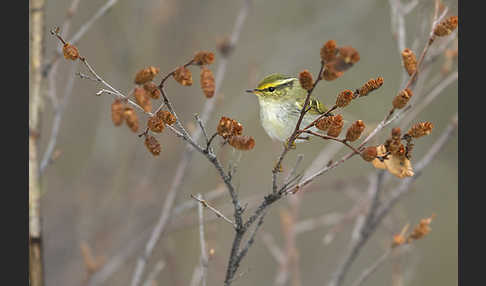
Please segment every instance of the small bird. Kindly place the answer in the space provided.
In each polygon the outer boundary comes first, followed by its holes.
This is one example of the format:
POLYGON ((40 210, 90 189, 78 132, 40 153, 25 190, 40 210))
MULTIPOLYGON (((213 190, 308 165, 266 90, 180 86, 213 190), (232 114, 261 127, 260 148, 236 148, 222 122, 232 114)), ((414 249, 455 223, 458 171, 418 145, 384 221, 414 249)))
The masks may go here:
MULTIPOLYGON (((280 74, 272 74, 267 76, 258 84, 257 88, 245 91, 257 95, 260 107, 260 117, 262 126, 271 138, 285 143, 294 130, 305 102, 307 95, 307 91, 301 85, 298 78, 287 76, 280 74)), ((311 96, 308 107, 310 108, 302 120, 301 127, 305 127, 311 123, 318 117, 328 110, 317 98, 311 96)), ((296 139, 296 143, 306 141, 309 137, 305 139, 296 139)))

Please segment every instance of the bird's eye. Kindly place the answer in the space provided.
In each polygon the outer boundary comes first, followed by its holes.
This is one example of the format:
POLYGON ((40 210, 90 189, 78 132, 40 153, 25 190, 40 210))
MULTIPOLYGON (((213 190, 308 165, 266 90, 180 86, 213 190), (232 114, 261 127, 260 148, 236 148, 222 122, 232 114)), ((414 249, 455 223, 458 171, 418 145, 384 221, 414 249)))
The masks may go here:
POLYGON ((275 91, 275 88, 274 87, 270 87, 267 89, 271 92, 275 91))

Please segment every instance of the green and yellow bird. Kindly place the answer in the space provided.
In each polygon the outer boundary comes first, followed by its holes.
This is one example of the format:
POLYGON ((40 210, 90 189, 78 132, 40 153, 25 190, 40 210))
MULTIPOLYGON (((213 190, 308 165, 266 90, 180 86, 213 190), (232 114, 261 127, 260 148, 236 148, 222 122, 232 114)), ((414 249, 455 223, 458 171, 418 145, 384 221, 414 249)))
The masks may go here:
MULTIPOLYGON (((272 74, 265 77, 258 85, 256 89, 247 90, 247 92, 255 94, 258 99, 260 107, 260 117, 263 128, 272 139, 284 142, 288 139, 294 130, 298 120, 307 95, 307 90, 302 88, 298 78, 287 76, 280 74, 272 74)), ((310 109, 305 115, 301 124, 301 128, 307 126, 319 116, 329 110, 316 98, 311 96, 309 104, 310 109)), ((303 142, 303 139, 298 139, 294 142, 303 142)))

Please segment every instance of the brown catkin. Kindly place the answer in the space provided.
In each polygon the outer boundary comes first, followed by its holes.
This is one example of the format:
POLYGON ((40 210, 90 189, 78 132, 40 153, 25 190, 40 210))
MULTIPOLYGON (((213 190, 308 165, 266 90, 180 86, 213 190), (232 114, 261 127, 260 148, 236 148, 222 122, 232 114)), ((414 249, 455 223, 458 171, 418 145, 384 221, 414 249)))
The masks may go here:
POLYGON ((164 110, 159 110, 156 115, 159 118, 166 124, 171 125, 176 122, 176 118, 171 112, 164 110))
POLYGON ((136 100, 137 103, 142 107, 145 112, 151 112, 152 108, 152 105, 149 96, 144 88, 140 87, 136 87, 134 90, 134 96, 136 100))
POLYGON ((68 43, 65 43, 63 47, 63 54, 65 58, 66 59, 70 59, 74 61, 75 60, 79 58, 79 54, 78 50, 75 46, 68 43))
POLYGON ((341 47, 337 50, 339 51, 339 56, 337 57, 342 58, 342 60, 347 64, 353 64, 357 63, 360 59, 360 56, 357 50, 350 46, 343 46, 345 47, 341 47))
POLYGON ((201 88, 205 94, 206 98, 210 98, 214 96, 215 90, 215 82, 213 74, 211 70, 205 67, 204 66, 201 70, 200 77, 200 82, 201 88))
POLYGON ((321 61, 325 62, 329 62, 335 59, 336 57, 337 50, 337 46, 336 41, 332 40, 330 40, 326 42, 321 49, 320 52, 321 61))
POLYGON ((411 49, 407 48, 406 48, 401 52, 403 64, 407 72, 410 76, 416 72, 417 68, 417 64, 416 57, 414 53, 411 49))
POLYGON ((200 51, 196 52, 193 59, 195 64, 202 65, 208 65, 213 63, 215 58, 214 53, 206 51, 200 51))
POLYGON ((123 116, 124 106, 121 100, 119 99, 115 99, 111 106, 111 112, 113 124, 116 126, 120 126, 123 122, 124 117, 123 116))
POLYGON ((411 127, 407 134, 414 138, 418 138, 430 134, 433 128, 433 124, 430 122, 420 122, 422 123, 417 123, 411 127))
POLYGON ((220 121, 217 128, 217 133, 222 137, 226 139, 233 136, 240 135, 241 135, 243 130, 243 126, 235 120, 232 119, 224 116, 220 119, 220 121))
POLYGON ((362 86, 359 90, 359 95, 360 97, 368 95, 368 93, 377 89, 383 85, 384 79, 381 77, 379 77, 375 79, 371 79, 362 86))
POLYGON ((431 217, 423 219, 421 219, 420 223, 417 225, 407 239, 407 242, 412 242, 410 241, 420 239, 425 236, 431 231, 430 224, 431 223, 434 216, 431 217))
POLYGON ((139 127, 139 124, 137 115, 132 107, 126 107, 124 111, 123 115, 129 128, 134 132, 137 132, 139 127))
POLYGON ((365 149, 361 154, 361 156, 365 161, 370 162, 374 160, 377 156, 377 150, 376 146, 370 146, 366 148, 365 149))
POLYGON ((230 145, 239 150, 250 150, 254 148, 255 144, 255 140, 250 136, 245 136, 238 135, 230 137, 229 142, 230 145))
POLYGON ((348 129, 346 135, 346 140, 352 142, 358 140, 365 128, 365 125, 363 121, 361 120, 356 120, 348 129))
POLYGON ((302 87, 303 88, 307 90, 311 90, 313 86, 313 78, 311 73, 306 69, 299 73, 299 81, 302 87))
POLYGON ((339 93, 336 101, 336 105, 341 108, 346 106, 351 102, 354 97, 354 93, 350 90, 347 89, 339 93))
POLYGON ((344 123, 342 115, 338 114, 339 115, 332 116, 332 120, 327 133, 328 136, 337 137, 338 137, 341 132, 344 123))
POLYGON ((157 133, 161 133, 164 130, 165 126, 164 121, 163 123, 162 119, 157 116, 153 116, 148 119, 147 124, 148 128, 152 131, 157 133))
POLYGON ((157 74, 159 73, 160 69, 153 66, 149 66, 149 67, 139 70, 136 74, 135 79, 135 83, 138 84, 143 84, 147 82, 152 81, 157 74))
POLYGON ((332 65, 326 64, 325 69, 322 74, 323 79, 327 81, 332 81, 342 76, 344 72, 340 71, 336 71, 332 65))
POLYGON ((406 106, 406 105, 410 99, 413 95, 412 91, 410 89, 406 88, 406 89, 400 91, 393 101, 392 104, 395 109, 400 109, 406 106))
POLYGON ((175 80, 179 83, 184 86, 191 86, 193 82, 192 77, 190 70, 182 66, 181 66, 174 72, 173 76, 175 80))
POLYGON ((332 123, 333 119, 333 117, 331 116, 327 116, 318 120, 315 124, 316 128, 317 128, 320 130, 324 131, 328 130, 332 123))
POLYGON ((159 99, 161 94, 160 91, 155 83, 150 81, 151 82, 146 82, 143 86, 143 87, 147 92, 147 93, 151 98, 155 99, 159 99))
POLYGON ((146 135, 145 140, 145 145, 149 151, 150 151, 153 156, 157 156, 160 154, 161 150, 161 146, 160 144, 155 137, 150 135, 146 135))
POLYGON ((458 24, 458 16, 452 16, 437 25, 436 26, 434 30, 434 35, 441 37, 449 35, 453 31, 457 28, 458 24))

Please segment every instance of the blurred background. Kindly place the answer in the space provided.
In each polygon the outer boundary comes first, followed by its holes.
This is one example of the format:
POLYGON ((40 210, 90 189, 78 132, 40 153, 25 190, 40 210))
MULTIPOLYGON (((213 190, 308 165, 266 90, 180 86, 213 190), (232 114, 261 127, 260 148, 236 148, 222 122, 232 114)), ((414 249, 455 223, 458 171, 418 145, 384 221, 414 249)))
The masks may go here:
MULTIPOLYGON (((131 249, 119 267, 102 285, 127 285, 131 279, 137 259, 159 215, 185 144, 167 130, 158 137, 163 149, 159 157, 152 157, 140 139, 124 125, 114 128, 109 108, 113 99, 109 95, 94 96, 101 86, 76 76, 72 95, 62 120, 56 148, 61 154, 55 162, 48 166, 42 177, 42 212, 46 279, 47 285, 84 285, 88 277, 82 249, 106 262, 116 255, 131 249)), ((213 132, 221 116, 233 117, 244 125, 245 134, 255 137, 256 145, 252 151, 240 152, 226 146, 218 152, 224 165, 237 164, 237 172, 233 180, 242 201, 252 208, 271 190, 271 171, 283 146, 269 139, 260 124, 257 98, 243 91, 254 87, 263 76, 274 72, 296 75, 305 68, 316 74, 320 66, 319 50, 325 41, 333 39, 340 45, 351 45, 359 51, 362 60, 340 78, 319 84, 313 94, 331 106, 340 90, 358 88, 370 78, 384 77, 384 85, 365 99, 353 102, 343 113, 346 120, 363 119, 369 132, 389 111, 392 99, 401 86, 403 69, 397 43, 392 33, 390 1, 314 1, 254 0, 251 6, 236 47, 230 57, 215 109, 207 125, 209 132, 213 132)), ((243 0, 182 1, 172 0, 119 0, 108 13, 98 20, 77 46, 98 73, 116 88, 125 93, 132 89, 135 72, 149 65, 159 67, 163 75, 188 61, 196 50, 215 51, 216 61, 210 68, 215 72, 221 57, 216 47, 218 41, 231 33, 236 18, 244 4, 243 0)), ((391 239, 407 222, 414 226, 420 219, 436 214, 430 235, 414 244, 410 251, 394 256, 367 281, 365 285, 458 285, 457 215, 458 167, 457 137, 454 137, 414 184, 413 189, 395 208, 384 225, 380 226, 353 265, 344 285, 349 285, 364 268, 376 260, 389 245, 391 239), (395 281, 400 273, 403 284, 395 281)), ((346 214, 355 204, 348 192, 366 193, 369 175, 377 171, 371 165, 356 157, 314 181, 303 196, 299 219, 313 218, 330 213, 346 214)), ((200 255, 197 222, 197 210, 193 208, 174 219, 168 230, 158 243, 146 269, 146 275, 161 259, 167 265, 156 277, 157 285, 189 285, 200 255)), ((297 237, 302 286, 327 283, 345 252, 354 223, 352 219, 337 231, 329 227, 320 227, 297 237), (336 232, 334 239, 326 245, 322 240, 331 230, 336 232)), ((435 125, 432 134, 416 141, 412 163, 418 162, 442 132, 457 111, 457 83, 453 83, 412 122, 429 120, 435 125)), ((234 232, 222 219, 213 219, 206 224, 207 247, 215 251, 209 263, 208 285, 222 285, 234 232)), ((233 285, 272 285, 278 268, 260 234, 238 271, 244 274, 233 285)), ((221 179, 203 156, 195 153, 176 200, 176 206, 191 200, 190 194, 206 194, 221 187, 221 179)), ((182 122, 192 131, 195 127, 193 115, 198 113, 206 100, 199 86, 199 69, 193 67, 194 85, 185 88, 169 79, 166 90, 182 122)), ((406 18, 406 45, 419 54, 427 39, 435 1, 421 1, 406 18)), ((46 14, 46 58, 51 59, 60 42, 49 35, 48 30, 62 24, 71 1, 48 0, 46 14)), ((288 200, 282 200, 269 209, 262 230, 274 237, 277 245, 284 247, 280 215, 288 208, 288 200)), ((287 156, 284 168, 289 169, 300 153, 305 155, 299 171, 303 171, 328 143, 317 141, 301 145, 287 156)), ((106 1, 81 1, 73 18, 68 40, 106 1)), ((60 96, 68 79, 74 76, 72 65, 76 65, 75 71, 88 72, 81 64, 61 60, 56 77, 56 87, 60 96)), ((41 154, 46 149, 54 112, 47 101, 42 118, 41 154)), ((212 204, 232 218, 230 196, 224 191, 212 204)), ((445 58, 438 57, 428 78, 440 75, 445 58)), ((457 1, 443 1, 451 15, 457 15, 457 1)), ((383 131, 372 143, 379 144, 388 136, 393 124, 383 131)), ((401 180, 393 176, 386 186, 394 186, 401 180)), ((349 151, 342 149, 332 158, 337 159, 349 151)), ((425 82, 423 92, 429 91, 433 86, 425 82)), ((206 218, 214 218, 213 214, 205 211, 206 218)), ((146 118, 140 114, 142 127, 146 118)))

